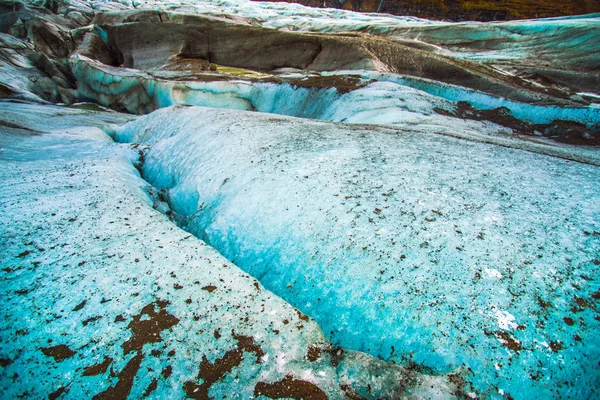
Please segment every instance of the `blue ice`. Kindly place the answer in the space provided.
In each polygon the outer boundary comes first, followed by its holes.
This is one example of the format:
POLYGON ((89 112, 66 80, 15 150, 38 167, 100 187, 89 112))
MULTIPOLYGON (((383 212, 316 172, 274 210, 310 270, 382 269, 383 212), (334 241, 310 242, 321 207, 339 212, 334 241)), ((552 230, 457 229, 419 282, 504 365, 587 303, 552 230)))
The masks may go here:
POLYGON ((526 152, 414 131, 395 132, 255 113, 191 107, 161 109, 130 124, 116 134, 118 140, 150 144, 143 171, 146 180, 167 192, 178 222, 276 293, 315 319, 335 344, 405 363, 413 362, 442 373, 467 367, 468 379, 479 393, 495 398, 500 390, 520 398, 591 397, 600 378, 596 363, 600 352, 595 315, 600 241, 594 232, 600 232, 600 174, 597 167, 526 152), (574 327, 564 322, 566 317, 578 321, 574 327))

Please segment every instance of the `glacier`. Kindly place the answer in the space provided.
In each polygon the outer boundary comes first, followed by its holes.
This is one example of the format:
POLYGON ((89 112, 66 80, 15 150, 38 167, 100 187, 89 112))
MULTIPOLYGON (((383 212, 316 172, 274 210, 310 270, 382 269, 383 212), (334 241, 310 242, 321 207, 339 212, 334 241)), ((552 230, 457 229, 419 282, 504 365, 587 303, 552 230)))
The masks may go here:
POLYGON ((484 23, 466 21, 459 23, 242 0, 115 0, 7 1, 0 2, 0 186, 0 293, 0 390, 6 398, 178 398, 449 399, 594 398, 598 396, 600 221, 600 15, 484 23))
MULTIPOLYGON (((595 144, 600 126, 600 108, 592 88, 597 77, 595 61, 580 63, 576 69, 561 59, 546 63, 548 68, 561 69, 562 75, 527 72, 522 58, 486 63, 470 60, 452 51, 438 51, 434 38, 425 44, 408 38, 412 34, 379 34, 379 39, 349 31, 324 37, 317 28, 290 32, 285 30, 263 32, 247 21, 220 19, 209 13, 182 16, 180 8, 174 6, 164 10, 142 10, 127 14, 107 13, 96 18, 92 30, 79 32, 86 37, 69 60, 76 80, 78 98, 134 113, 147 113, 162 107, 174 105, 192 105, 247 110, 342 122, 399 125, 423 114, 421 105, 412 115, 405 112, 415 97, 432 104, 424 115, 441 114, 458 117, 444 124, 462 124, 463 115, 457 111, 464 103, 475 110, 492 112, 503 115, 495 119, 484 112, 473 118, 500 124, 515 132, 529 131, 530 140, 548 137, 569 142, 561 133, 569 130, 579 144, 595 144), (246 36, 269 44, 249 51, 246 36), (161 22, 152 34, 154 40, 147 41, 145 30, 159 18, 161 22), (101 46, 121 53, 117 58, 107 50, 91 52, 101 46), (362 109, 355 102, 357 97, 373 99, 361 103, 362 109), (167 43, 160 30, 172 32, 167 43), (154 52, 148 44, 156 41, 158 50, 154 52), (347 113, 346 108, 356 109, 354 116, 347 113), (270 52, 269 57, 263 57, 262 52, 270 52)), ((527 45, 541 51, 550 39, 562 43, 556 35, 563 34, 570 42, 591 42, 599 18, 591 16, 585 18, 517 22, 521 36, 530 36, 534 43, 527 45), (540 38, 547 41, 542 44, 535 42, 540 38), (531 27, 540 24, 539 31, 531 27)), ((461 40, 461 24, 443 24, 461 40)), ((554 46, 547 51, 574 59, 578 57, 554 46)), ((488 29, 490 24, 475 24, 471 28, 480 31, 488 29)), ((502 39, 485 36, 482 41, 494 43, 502 39)), ((597 52, 584 50, 589 59, 595 57, 597 52)), ((476 127, 479 135, 491 129, 476 127)), ((416 21, 413 25, 420 27, 430 25, 416 21)), ((205 11, 199 6, 191 8, 199 13, 205 11)))
POLYGON ((549 106, 521 103, 456 86, 423 79, 365 71, 349 71, 345 73, 325 73, 298 78, 295 74, 288 75, 293 82, 264 82, 239 79, 224 81, 174 81, 159 79, 138 70, 122 71, 100 64, 83 56, 76 56, 72 61, 79 84, 78 90, 83 99, 95 101, 107 107, 122 108, 132 113, 146 113, 159 108, 175 105, 190 105, 261 112, 336 122, 382 125, 412 130, 418 123, 421 130, 530 150, 594 164, 600 164, 599 152, 586 147, 558 147, 548 143, 542 132, 545 125, 558 121, 571 121, 586 127, 584 133, 590 142, 597 141, 597 133, 600 128, 600 106, 572 107, 549 106), (466 120, 454 114, 461 102, 471 104, 480 110, 505 110, 515 119, 532 125, 532 131, 538 135, 528 136, 525 142, 516 130, 484 120, 466 120), (352 87, 350 91, 328 86, 332 77, 352 87))
POLYGON ((598 297, 597 256, 600 251, 598 168, 521 151, 416 132, 398 132, 294 119, 243 112, 190 107, 161 109, 129 124, 114 134, 118 141, 148 144, 142 175, 154 186, 166 191, 176 221, 302 311, 316 319, 334 343, 400 362, 413 362, 443 373, 462 366, 472 374, 469 379, 479 393, 489 393, 490 386, 523 396, 587 397, 594 393, 598 375, 590 374, 589 386, 575 381, 576 371, 561 366, 576 363, 591 372, 595 367, 597 325, 594 298, 598 297), (575 329, 563 321, 580 320, 575 329))
POLYGON ((131 119, 129 115, 42 105, 1 103, 0 170, 0 231, 2 296, 0 350, 0 388, 5 398, 185 398, 251 398, 283 381, 290 387, 287 395, 323 399, 370 393, 374 397, 418 396, 452 398, 460 389, 452 375, 428 376, 352 350, 333 347, 315 322, 273 294, 202 241, 175 227, 166 216, 155 210, 160 204, 158 190, 140 178, 137 169, 139 146, 116 145, 106 133, 131 119), (213 376, 203 370, 213 368, 213 376))
MULTIPOLYGON (((397 100, 404 101, 411 107, 413 97, 419 96, 433 105, 427 110, 433 113, 433 108, 440 105, 437 97, 453 103, 465 101, 480 109, 506 108, 517 119, 536 124, 549 124, 556 120, 567 120, 586 124, 591 128, 600 129, 600 106, 576 107, 533 105, 494 96, 462 87, 428 80, 392 74, 384 74, 367 71, 353 71, 326 73, 304 77, 290 83, 253 82, 241 79, 226 81, 219 80, 200 82, 159 79, 139 71, 123 71, 104 66, 82 56, 77 56, 72 60, 75 75, 80 83, 80 94, 86 99, 95 100, 106 106, 122 105, 131 113, 146 113, 155 109, 172 105, 191 105, 255 111, 333 121, 339 121, 330 108, 356 107, 353 98, 360 89, 345 93, 335 87, 315 88, 305 88, 301 86, 303 80, 322 78, 325 82, 328 78, 353 76, 364 81, 363 85, 373 88, 366 97, 372 98, 373 104, 361 104, 363 110, 368 111, 369 107, 377 108, 379 98, 388 99, 398 96, 397 100), (139 95, 122 96, 138 90, 139 95), (346 103, 342 106, 330 104, 338 101, 346 103), (389 88, 388 92, 379 94, 382 88, 389 88), (434 96, 427 99, 426 93, 434 96)), ((388 117, 401 119, 396 112, 387 112, 388 117)), ((356 122, 371 123, 368 119, 354 118, 356 122)))

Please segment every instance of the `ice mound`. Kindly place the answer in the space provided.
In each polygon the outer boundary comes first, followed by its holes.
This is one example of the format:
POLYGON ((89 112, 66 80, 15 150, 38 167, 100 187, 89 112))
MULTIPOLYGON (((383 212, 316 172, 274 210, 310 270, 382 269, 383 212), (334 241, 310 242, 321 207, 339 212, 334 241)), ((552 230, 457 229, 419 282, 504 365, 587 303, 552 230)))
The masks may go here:
POLYGON ((467 379, 482 394, 492 396, 499 391, 521 397, 590 397, 596 389, 597 319, 600 212, 600 175, 597 167, 485 144, 473 143, 417 131, 392 131, 249 113, 191 107, 161 109, 135 121, 116 133, 116 140, 149 146, 142 169, 145 180, 165 191, 176 221, 279 295, 319 322, 327 336, 339 345, 403 363, 415 363, 440 373, 463 367, 472 373, 467 379))
POLYGON ((228 398, 245 399, 261 395, 268 399, 280 396, 341 399, 348 395, 387 398, 415 395, 450 399, 462 390, 460 376, 428 376, 348 349, 334 348, 321 331, 317 323, 269 291, 206 244, 178 228, 152 207, 167 209, 155 190, 140 178, 136 169, 140 148, 116 145, 102 130, 131 117, 113 113, 92 112, 59 107, 2 103, 0 142, 0 245, 2 249, 0 274, 2 302, 0 309, 0 390, 5 398, 145 398, 228 398))

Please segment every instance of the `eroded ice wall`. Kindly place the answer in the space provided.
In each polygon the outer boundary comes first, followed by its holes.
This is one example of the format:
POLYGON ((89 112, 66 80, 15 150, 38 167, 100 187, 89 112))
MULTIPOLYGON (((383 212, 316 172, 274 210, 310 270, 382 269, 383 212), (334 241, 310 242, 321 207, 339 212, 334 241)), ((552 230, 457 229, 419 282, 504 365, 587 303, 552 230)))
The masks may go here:
MULTIPOLYGON (((256 111, 339 122, 351 121, 357 123, 403 123, 406 116, 393 110, 406 110, 416 114, 431 115, 437 107, 448 111, 454 109, 457 102, 465 101, 482 110, 504 108, 517 119, 531 124, 549 124, 556 120, 573 121, 597 130, 600 126, 600 107, 595 105, 575 107, 569 106, 528 104, 494 96, 462 87, 429 80, 392 74, 384 74, 365 71, 348 71, 337 73, 326 73, 319 77, 324 81, 346 75, 362 78, 363 82, 348 92, 333 87, 303 87, 293 83, 275 83, 238 79, 177 82, 158 78, 138 70, 113 68, 81 56, 72 58, 74 73, 78 80, 80 96, 94 100, 107 107, 123 108, 132 113, 146 113, 158 108, 174 105, 191 105, 256 111), (378 112, 377 118, 372 118, 373 112, 378 112), (385 108, 385 117, 380 113, 385 108)), ((301 82, 309 76, 293 76, 301 82)))

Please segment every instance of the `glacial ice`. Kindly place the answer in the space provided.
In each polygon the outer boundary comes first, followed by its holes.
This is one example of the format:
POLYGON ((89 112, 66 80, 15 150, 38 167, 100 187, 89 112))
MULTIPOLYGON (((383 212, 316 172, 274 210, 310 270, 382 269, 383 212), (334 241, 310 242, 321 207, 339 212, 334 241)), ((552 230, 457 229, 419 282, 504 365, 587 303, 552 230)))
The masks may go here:
POLYGON ((599 38, 600 14, 593 14, 584 16, 490 23, 480 23, 472 22, 452 24, 420 25, 416 27, 401 27, 392 34, 404 38, 412 38, 441 46, 440 50, 461 58, 483 61, 492 61, 496 62, 521 60, 528 63, 534 58, 539 63, 562 63, 563 68, 567 66, 576 69, 590 68, 595 70, 600 64, 600 58, 597 51, 597 45, 599 38))
POLYGON ((169 202, 181 226, 204 240, 275 293, 315 319, 334 343, 403 363, 412 362, 443 373, 463 366, 477 392, 491 397, 498 389, 523 397, 591 397, 597 385, 598 321, 594 318, 599 279, 596 266, 600 246, 599 173, 597 167, 480 143, 473 143, 415 130, 388 131, 381 128, 335 124, 247 112, 190 107, 161 109, 130 123, 116 133, 116 140, 149 145, 142 174, 152 185, 167 191, 169 202))
MULTIPOLYGON (((527 63, 532 57, 538 61, 567 63, 572 67, 584 64, 598 66, 600 61, 596 46, 600 38, 600 15, 596 14, 581 16, 487 23, 471 22, 452 23, 441 21, 432 21, 421 18, 380 14, 358 13, 340 9, 316 9, 293 4, 231 0, 206 0, 200 1, 178 0, 159 0, 152 2, 139 2, 138 8, 207 15, 262 26, 266 28, 291 31, 328 33, 361 32, 392 37, 402 40, 410 39, 438 46, 440 51, 458 57, 477 60, 506 61, 519 59, 527 63)), ((128 9, 131 2, 111 0, 104 3, 79 1, 83 7, 89 7, 88 2, 99 8, 128 9)))
MULTIPOLYGON (((287 83, 280 84, 242 81, 175 82, 156 78, 139 70, 117 69, 102 65, 83 56, 77 56, 73 58, 74 72, 80 83, 79 91, 82 96, 95 100, 106 106, 114 106, 117 97, 129 112, 142 113, 158 108, 174 105, 191 105, 256 111, 332 121, 345 121, 352 117, 352 123, 372 123, 371 119, 348 115, 348 109, 353 109, 356 114, 382 108, 382 103, 398 103, 394 109, 414 108, 413 112, 423 113, 423 103, 428 103, 425 114, 431 114, 434 108, 443 105, 445 109, 451 109, 456 102, 465 101, 480 109, 507 108, 517 119, 536 124, 547 124, 557 120, 575 121, 596 129, 600 128, 600 106, 594 104, 586 107, 546 106, 516 102, 454 85, 413 77, 364 71, 345 71, 320 74, 324 76, 344 76, 351 75, 363 77, 365 83, 374 82, 365 88, 341 95, 335 87, 322 89, 301 88, 287 83), (337 115, 335 110, 342 110, 344 117, 337 115), (136 93, 126 97, 119 96, 125 93, 136 93), (356 98, 366 99, 357 105, 356 98)), ((392 121, 404 119, 389 109, 386 119, 392 121)))
POLYGON ((389 74, 378 74, 370 72, 362 74, 366 78, 371 78, 383 81, 393 82, 397 84, 407 86, 453 102, 465 101, 477 108, 485 110, 500 108, 505 108, 510 111, 513 116, 521 120, 536 124, 546 124, 551 123, 555 120, 564 120, 578 122, 596 128, 600 127, 600 104, 595 103, 585 107, 549 106, 523 103, 493 96, 466 88, 425 79, 389 74))
MULTIPOLYGON (((356 57, 366 57, 361 61, 351 58, 346 60, 356 68, 365 67, 373 70, 328 71, 327 63, 317 63, 320 73, 308 71, 281 74, 268 71, 251 76, 216 73, 201 73, 194 75, 193 68, 186 72, 160 71, 159 62, 170 63, 186 54, 171 49, 155 59, 139 40, 117 39, 127 32, 134 32, 136 37, 143 33, 144 25, 129 31, 127 20, 115 15, 97 19, 111 34, 94 24, 91 31, 103 31, 105 43, 120 42, 130 60, 127 65, 136 69, 110 66, 77 53, 71 57, 72 68, 77 81, 78 97, 134 113, 148 113, 158 108, 174 105, 191 105, 264 112, 337 122, 380 124, 404 127, 418 123, 422 125, 458 126, 447 134, 513 146, 520 132, 508 123, 513 132, 487 122, 463 121, 456 109, 465 102, 477 110, 494 110, 530 125, 546 125, 530 128, 527 140, 536 144, 522 143, 516 147, 538 149, 545 136, 557 137, 546 129, 554 123, 574 122, 590 131, 579 135, 591 144, 600 128, 600 109, 593 96, 581 95, 581 82, 594 83, 594 62, 560 72, 559 81, 571 87, 541 86, 534 80, 506 72, 507 65, 483 69, 475 64, 459 64, 449 59, 465 57, 438 50, 451 58, 435 58, 435 49, 422 52, 412 49, 407 59, 414 57, 425 65, 432 63, 451 76, 458 72, 461 84, 482 88, 475 90, 438 80, 426 79, 422 76, 436 76, 435 68, 426 73, 418 66, 392 59, 385 61, 385 51, 376 53, 381 59, 357 52, 356 57), (334 80, 350 76, 363 82, 348 90, 342 90, 334 83, 311 87, 310 81, 317 78, 323 83, 327 78, 334 80), (407 75, 388 72, 395 69, 407 69, 407 75)), ((397 29, 387 36, 401 41, 412 38, 412 32, 401 29, 444 29, 458 41, 476 39, 468 35, 480 32, 483 36, 477 39, 486 43, 499 41, 499 36, 488 35, 488 30, 512 32, 532 40, 531 49, 542 52, 557 52, 557 48, 547 48, 548 40, 565 43, 567 37, 578 43, 591 43, 599 17, 525 21, 502 24, 450 24, 392 17, 353 14, 342 11, 302 9, 295 21, 301 31, 314 32, 320 29, 310 24, 316 21, 328 24, 333 16, 340 22, 357 24, 351 30, 361 30, 361 23, 381 24, 381 17, 397 29), (565 40, 556 39, 564 34, 565 40)), ((234 4, 218 2, 185 3, 166 2, 157 4, 177 32, 177 39, 185 49, 189 40, 181 30, 182 12, 233 22, 241 26, 279 20, 287 6, 242 2, 234 4), (257 20, 257 10, 273 10, 257 20), (220 13, 210 7, 226 7, 229 11, 220 13)), ((543 152, 591 162, 597 159, 597 152, 579 148, 576 153, 587 153, 583 158, 571 156, 574 151, 549 145, 543 152)), ((523 73, 537 74, 526 65, 509 64, 523 73)), ((254 65, 271 65, 268 61, 264 64, 245 54, 244 59, 254 65)), ((226 52, 220 56, 234 63, 231 53, 226 52)), ((281 63, 290 62, 288 54, 281 53, 281 63)), ((206 20, 195 20, 210 33, 206 20)), ((147 14, 139 14, 140 22, 151 17, 147 14)), ((557 61, 544 67, 561 68, 557 61)), ((299 35, 284 40, 303 40, 299 35)), ((568 123, 558 131, 571 130, 568 123)), ((234 46, 225 39, 221 46, 234 46)), ((451 43, 442 43, 449 49, 453 48, 451 43)), ((593 58, 596 52, 584 51, 593 58)), ((335 57, 333 49, 326 57, 335 57)), ((167 43, 163 47, 178 47, 167 43)), ((330 24, 338 33, 336 24, 330 24)))
POLYGON ((248 399, 255 395, 260 382, 277 382, 289 376, 318 386, 330 399, 343 399, 345 393, 365 393, 370 386, 372 396, 390 398, 412 394, 450 399, 457 389, 447 376, 426 376, 346 348, 333 366, 331 347, 317 324, 236 267, 210 247, 177 227, 151 207, 158 202, 157 191, 141 179, 134 167, 139 151, 128 145, 117 145, 103 132, 132 118, 124 114, 83 111, 63 107, 1 103, 0 164, 0 245, 2 249, 0 274, 2 302, 0 309, 0 389, 3 398, 91 398, 118 389, 120 397, 183 398, 204 392, 214 398, 248 399), (216 381, 202 385, 207 361, 215 366, 216 381), (230 357, 230 370, 219 371, 218 359, 230 357), (149 323, 136 331, 136 320, 149 323), (242 358, 236 362, 238 348, 242 358))
POLYGON ((87 397, 126 386, 131 397, 265 397, 265 387, 295 385, 323 392, 330 398, 470 397, 495 398, 593 398, 600 386, 598 324, 600 229, 599 76, 600 15, 498 23, 455 23, 239 0, 161 0, 149 2, 78 0, 62 2, 58 14, 30 6, 41 1, 31 0, 22 11, 7 12, 0 35, 0 98, 0 133, 0 291, 4 300, 0 309, 0 390, 6 397, 87 397), (543 130, 556 121, 560 129, 577 131, 585 146, 559 143, 543 130), (137 322, 162 328, 154 337, 135 344, 137 322), (240 361, 213 381, 201 371, 216 370, 231 360, 240 361), (302 63, 287 48, 307 42, 302 63), (254 40, 261 51, 249 50, 246 33, 254 40), (64 102, 72 107, 55 107, 47 102, 64 102))
MULTIPOLYGON (((512 130, 484 121, 465 120, 440 113, 440 111, 453 112, 459 102, 467 102, 483 110, 503 107, 516 118, 533 124, 547 124, 557 120, 573 121, 587 126, 592 130, 600 130, 600 108, 593 105, 585 107, 548 106, 516 102, 454 85, 411 77, 367 71, 350 71, 326 72, 309 76, 299 75, 301 80, 316 76, 327 77, 353 77, 362 79, 362 86, 348 92, 341 92, 334 87, 314 88, 287 83, 275 83, 237 79, 225 81, 173 81, 157 78, 143 71, 107 66, 83 56, 75 56, 71 60, 81 96, 109 107, 123 107, 131 113, 146 113, 158 108, 176 105, 190 105, 239 110, 247 110, 328 121, 358 124, 375 124, 421 130, 530 150, 600 165, 600 154, 596 149, 560 147, 533 139, 527 141, 515 140, 512 130)), ((296 78, 298 74, 287 75, 296 78)))

